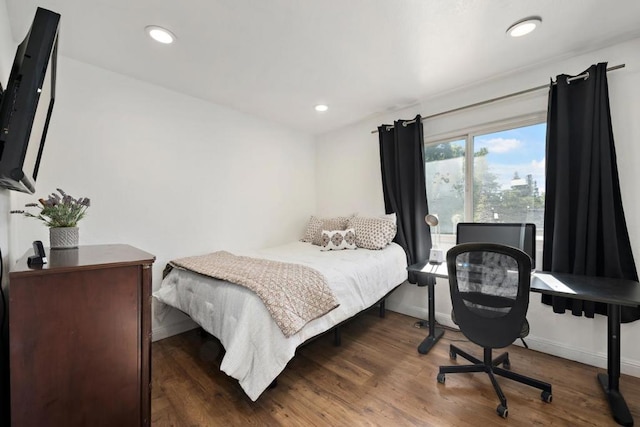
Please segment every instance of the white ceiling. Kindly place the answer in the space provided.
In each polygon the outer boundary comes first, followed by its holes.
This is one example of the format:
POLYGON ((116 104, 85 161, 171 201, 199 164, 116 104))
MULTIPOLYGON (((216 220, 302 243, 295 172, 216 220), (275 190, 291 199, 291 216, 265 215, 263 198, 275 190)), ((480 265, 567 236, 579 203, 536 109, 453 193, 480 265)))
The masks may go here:
POLYGON ((62 14, 60 54, 119 73, 284 124, 292 128, 316 134, 339 128, 374 114, 404 107, 451 89, 498 76, 558 57, 585 52, 640 36, 640 1, 634 0, 284 0, 5 0, 15 42, 22 41, 38 5, 62 14), (516 40, 506 36, 505 30, 511 24, 533 14, 543 18, 542 26, 531 35, 516 40), (145 36, 144 27, 153 24, 166 27, 177 35, 177 43, 162 46, 145 36), (331 107, 327 113, 316 113, 313 106, 324 102, 331 107))

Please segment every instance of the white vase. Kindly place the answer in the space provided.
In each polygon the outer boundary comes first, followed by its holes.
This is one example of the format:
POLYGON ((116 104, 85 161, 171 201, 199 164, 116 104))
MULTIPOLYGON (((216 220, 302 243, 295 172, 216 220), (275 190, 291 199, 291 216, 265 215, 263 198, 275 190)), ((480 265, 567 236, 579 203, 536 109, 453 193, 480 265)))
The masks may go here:
POLYGON ((79 243, 79 227, 52 227, 49 229, 50 233, 50 249, 64 249, 77 248, 79 243))

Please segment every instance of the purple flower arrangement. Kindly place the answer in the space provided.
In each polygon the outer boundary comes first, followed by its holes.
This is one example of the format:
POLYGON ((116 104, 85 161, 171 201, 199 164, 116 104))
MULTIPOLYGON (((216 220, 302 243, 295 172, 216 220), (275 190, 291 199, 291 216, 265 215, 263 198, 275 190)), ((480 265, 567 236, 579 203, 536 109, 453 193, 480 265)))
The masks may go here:
POLYGON ((26 217, 33 218, 43 221, 47 226, 52 228, 67 227, 76 227, 78 222, 85 216, 87 208, 90 206, 90 199, 85 197, 76 199, 66 193, 61 189, 56 189, 59 194, 53 193, 45 200, 41 198, 38 203, 29 203, 24 206, 28 208, 37 208, 41 210, 36 214, 23 210, 15 210, 10 213, 22 214, 26 217))

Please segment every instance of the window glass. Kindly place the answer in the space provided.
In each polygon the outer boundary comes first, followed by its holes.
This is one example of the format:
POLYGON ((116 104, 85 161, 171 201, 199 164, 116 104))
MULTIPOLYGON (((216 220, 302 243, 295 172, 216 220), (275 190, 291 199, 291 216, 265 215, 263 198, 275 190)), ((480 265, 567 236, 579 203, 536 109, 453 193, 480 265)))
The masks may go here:
POLYGON ((472 139, 475 150, 474 157, 473 217, 474 222, 528 222, 536 224, 537 231, 541 232, 543 228, 545 180, 545 139, 546 125, 545 123, 476 136, 472 139))
POLYGON ((545 177, 545 152, 546 122, 481 134, 470 133, 462 137, 425 145, 425 174, 429 212, 438 216, 440 222, 439 231, 444 234, 455 233, 457 223, 463 221, 486 222, 528 222, 536 224, 538 235, 542 235, 544 211, 545 177), (472 159, 465 159, 466 152, 473 153, 472 159), (471 169, 470 173, 466 173, 467 164, 471 169))
POLYGON ((452 141, 427 145, 425 149, 425 175, 429 209, 430 213, 437 215, 439 219, 441 233, 450 234, 455 232, 456 224, 464 219, 465 195, 465 147, 466 141, 462 139, 452 141))

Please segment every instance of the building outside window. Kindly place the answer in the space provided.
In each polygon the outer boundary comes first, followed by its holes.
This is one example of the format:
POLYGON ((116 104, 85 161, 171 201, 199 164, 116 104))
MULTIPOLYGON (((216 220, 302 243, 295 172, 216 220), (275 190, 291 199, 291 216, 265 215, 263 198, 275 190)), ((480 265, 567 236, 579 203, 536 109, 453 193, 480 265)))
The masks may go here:
POLYGON ((455 233, 457 222, 528 222, 536 224, 537 234, 542 236, 544 213, 546 124, 540 116, 523 120, 500 123, 487 128, 471 130, 459 135, 425 142, 425 174, 429 212, 437 215, 440 221, 439 232, 445 235, 455 233))

